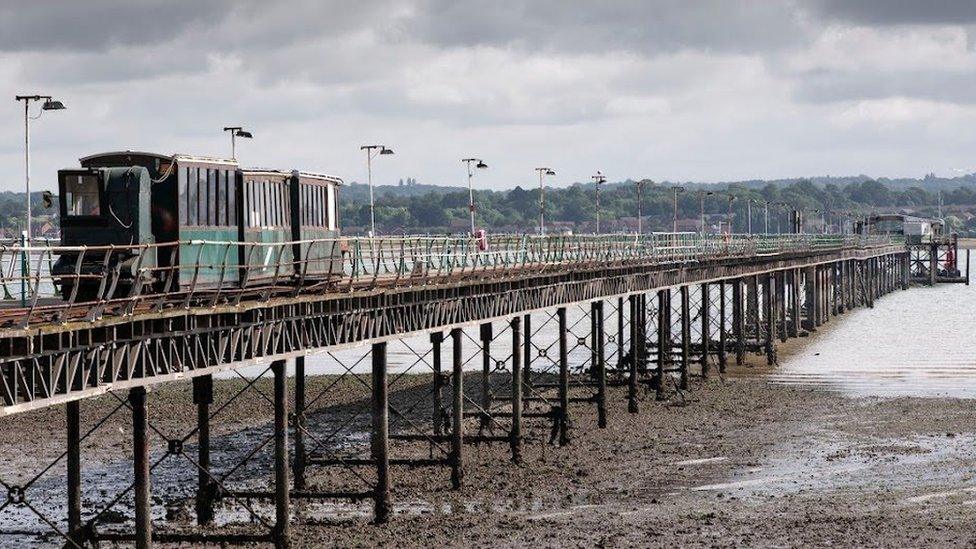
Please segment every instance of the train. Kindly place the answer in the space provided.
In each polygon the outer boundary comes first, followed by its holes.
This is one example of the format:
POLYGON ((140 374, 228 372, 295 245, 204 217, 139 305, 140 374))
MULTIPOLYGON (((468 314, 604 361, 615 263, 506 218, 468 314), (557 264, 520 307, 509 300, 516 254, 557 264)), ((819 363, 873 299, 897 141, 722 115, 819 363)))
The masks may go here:
POLYGON ((116 274, 116 292, 129 292, 136 283, 141 289, 171 292, 189 288, 239 286, 265 278, 283 280, 341 275, 341 247, 338 200, 343 181, 339 177, 307 171, 242 168, 236 160, 179 154, 168 155, 133 151, 114 151, 81 157, 80 168, 63 169, 58 172, 61 242, 64 247, 93 247, 93 251, 80 252, 63 252, 52 267, 52 274, 62 280, 62 295, 69 296, 77 279, 82 297, 98 297, 99 279, 110 271, 116 274), (106 259, 104 247, 116 246, 106 259), (299 241, 315 241, 315 245, 299 245, 299 241), (275 257, 271 257, 265 250, 275 250, 275 257), (297 243, 274 247, 273 243, 297 243), (200 241, 215 243, 201 246, 200 241))

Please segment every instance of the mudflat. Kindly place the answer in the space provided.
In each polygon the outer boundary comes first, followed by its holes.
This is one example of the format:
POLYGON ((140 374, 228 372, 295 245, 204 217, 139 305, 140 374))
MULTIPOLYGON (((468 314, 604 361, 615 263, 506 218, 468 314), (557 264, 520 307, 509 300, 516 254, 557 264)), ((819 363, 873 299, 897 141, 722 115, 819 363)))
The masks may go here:
MULTIPOLYGON (((464 488, 452 491, 448 468, 393 469, 394 516, 388 525, 369 524, 369 502, 331 506, 295 501, 292 540, 295 547, 468 547, 847 546, 971 545, 976 542, 971 526, 976 514, 976 406, 967 400, 907 398, 851 398, 825 389, 787 386, 768 382, 758 366, 733 368, 727 375, 693 380, 689 390, 656 402, 653 393, 642 394, 639 414, 627 413, 625 388, 610 388, 608 428, 599 429, 593 405, 573 405, 571 443, 563 448, 548 444, 550 423, 541 419, 528 421, 522 465, 512 464, 508 444, 465 445, 464 488)), ((50 410, 2 419, 0 434, 4 480, 37 471, 42 456, 56 457, 63 449, 63 410, 50 410)), ((124 472, 131 452, 127 409, 112 395, 83 402, 84 430, 116 406, 121 409, 84 442, 84 476, 111 477, 112 467, 124 472)), ((213 419, 215 455, 231 446, 257 443, 268 431, 273 412, 262 394, 270 394, 270 380, 260 379, 213 419)), ((151 392, 150 419, 160 433, 189 434, 196 420, 187 384, 169 384, 151 392)), ((180 528, 192 528, 192 468, 185 463, 177 473, 154 472, 154 500, 180 528)), ((363 403, 362 385, 342 382, 314 405, 308 421, 316 433, 336 410, 363 403)), ((416 375, 392 394, 393 402, 412 402, 411 390, 425 393, 430 379, 416 375)), ((324 489, 348 478, 332 469, 312 468, 307 482, 324 489)), ((244 474, 249 485, 268 487, 272 477, 266 456, 244 474)), ((217 404, 246 387, 242 379, 215 382, 217 404)), ((309 377, 309 395, 335 381, 334 377, 309 377)), ((54 487, 64 478, 60 465, 49 474, 54 487)), ((158 433, 154 440, 154 455, 161 455, 164 444, 158 433)), ((477 388, 479 376, 470 374, 468 387, 477 388)), ((419 409, 416 417, 429 418, 429 410, 419 409)), ((165 530, 168 522, 159 518, 156 527, 165 530)), ((394 458, 404 448, 393 445, 394 458)), ((86 492, 86 503, 98 498, 86 492)))

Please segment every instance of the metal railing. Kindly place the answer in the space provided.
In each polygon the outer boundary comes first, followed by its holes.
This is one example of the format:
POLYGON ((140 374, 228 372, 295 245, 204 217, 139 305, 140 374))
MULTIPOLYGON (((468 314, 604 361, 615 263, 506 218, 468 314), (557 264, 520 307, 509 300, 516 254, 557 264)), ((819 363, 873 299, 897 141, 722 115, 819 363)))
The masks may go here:
POLYGON ((503 277, 523 277, 534 273, 640 264, 687 264, 718 259, 870 247, 898 243, 895 237, 847 235, 703 235, 695 233, 664 233, 641 235, 582 235, 564 236, 498 235, 485 238, 410 236, 308 240, 293 242, 230 242, 201 240, 125 246, 68 246, 0 244, 0 327, 24 327, 47 322, 93 321, 104 316, 149 313, 174 308, 236 306, 246 301, 335 292, 349 292, 503 277))

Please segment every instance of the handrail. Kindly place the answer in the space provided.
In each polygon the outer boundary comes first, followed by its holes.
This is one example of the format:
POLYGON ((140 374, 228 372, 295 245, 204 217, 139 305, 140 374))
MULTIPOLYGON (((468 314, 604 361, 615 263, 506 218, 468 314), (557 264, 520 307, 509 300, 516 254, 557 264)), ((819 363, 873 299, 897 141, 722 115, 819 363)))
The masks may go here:
POLYGON ((188 308, 236 305, 246 300, 266 301, 275 297, 328 292, 348 292, 479 279, 524 276, 547 271, 632 265, 691 264, 722 259, 872 247, 903 243, 903 239, 885 235, 821 235, 799 234, 774 235, 671 233, 595 235, 495 235, 484 238, 441 236, 348 237, 287 242, 238 242, 218 240, 191 240, 179 242, 94 246, 60 246, 0 242, 0 283, 8 297, 0 300, 0 325, 26 327, 31 324, 131 315, 162 310, 167 306, 188 308), (305 257, 295 258, 292 250, 299 250, 305 257))

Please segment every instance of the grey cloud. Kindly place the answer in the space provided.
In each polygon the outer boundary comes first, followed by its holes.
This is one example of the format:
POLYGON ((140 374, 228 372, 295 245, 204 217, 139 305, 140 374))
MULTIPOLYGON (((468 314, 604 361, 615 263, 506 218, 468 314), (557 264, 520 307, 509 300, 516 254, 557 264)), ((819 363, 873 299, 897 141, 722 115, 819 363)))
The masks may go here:
POLYGON ((976 23, 976 2, 970 0, 812 0, 807 3, 812 11, 827 19, 847 21, 870 25, 953 24, 976 23))
POLYGON ((908 70, 899 72, 862 70, 855 73, 843 71, 824 70, 797 74, 795 97, 801 101, 813 103, 826 103, 887 98, 892 97, 908 97, 948 103, 965 104, 976 104, 976 76, 968 72, 948 72, 936 70, 908 70))
POLYGON ((806 34, 791 3, 782 1, 745 0, 739 1, 707 0, 692 2, 681 0, 627 0, 615 2, 594 2, 587 0, 512 0, 501 3, 490 0, 422 0, 413 15, 403 21, 404 34, 443 46, 506 46, 574 52, 620 50, 651 53, 687 49, 753 52, 796 44, 806 34))
POLYGON ((206 22, 221 18, 233 4, 230 0, 218 0, 199 2, 191 0, 143 0, 121 1, 90 0, 74 2, 60 2, 1 0, 0 5, 0 51, 99 50, 114 46, 143 45, 169 40, 192 29, 204 26, 206 22))
POLYGON ((371 24, 384 25, 387 18, 399 13, 394 4, 382 1, 296 0, 281 2, 262 0, 90 0, 61 2, 0 0, 0 51, 16 52, 33 51, 99 51, 116 47, 142 47, 179 40, 192 44, 201 49, 221 51, 258 51, 267 46, 285 44, 314 37, 358 31, 371 24))

